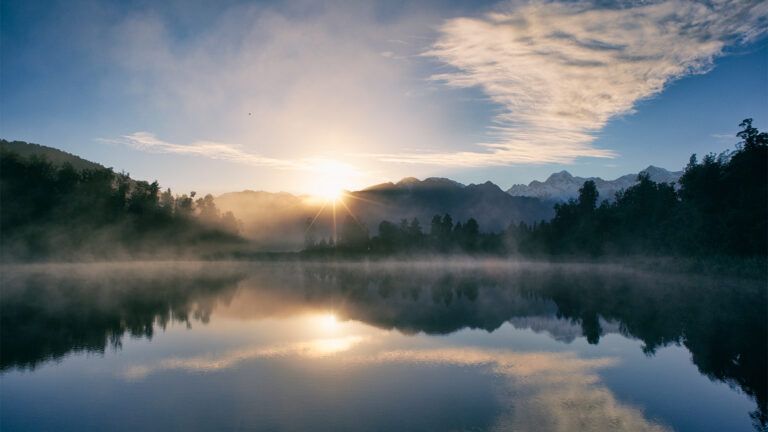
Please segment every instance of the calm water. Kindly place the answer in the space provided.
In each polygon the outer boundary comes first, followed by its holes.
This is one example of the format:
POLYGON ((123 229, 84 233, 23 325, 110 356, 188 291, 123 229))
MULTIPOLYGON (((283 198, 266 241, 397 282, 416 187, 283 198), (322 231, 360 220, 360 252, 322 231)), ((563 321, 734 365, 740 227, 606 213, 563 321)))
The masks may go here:
POLYGON ((765 281, 717 279, 688 275, 655 275, 615 267, 477 262, 444 264, 268 264, 186 263, 3 267, 0 320, 0 427, 3 431, 162 430, 454 431, 514 430, 519 431, 668 431, 753 431, 766 416, 768 329, 765 281))

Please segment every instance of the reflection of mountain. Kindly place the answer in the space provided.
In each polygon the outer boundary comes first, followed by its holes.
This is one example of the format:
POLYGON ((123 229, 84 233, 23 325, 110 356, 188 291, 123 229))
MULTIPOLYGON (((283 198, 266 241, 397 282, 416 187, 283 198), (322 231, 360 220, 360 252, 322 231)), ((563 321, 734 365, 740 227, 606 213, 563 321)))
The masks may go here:
MULTIPOLYGON (((507 321, 517 329, 529 329, 536 333, 545 333, 557 341, 565 343, 571 343, 578 337, 582 336, 583 332, 581 326, 573 321, 560 319, 554 316, 528 316, 524 317, 512 317, 507 321)), ((612 333, 620 333, 620 325, 606 321, 601 318, 600 323, 602 331, 601 335, 612 333)))
POLYGON ((768 303, 763 281, 709 280, 692 276, 655 276, 608 268, 534 265, 515 267, 505 264, 474 266, 451 265, 449 271, 444 264, 387 265, 253 264, 218 269, 213 264, 204 269, 173 268, 150 271, 116 267, 87 273, 43 268, 22 273, 3 271, 3 294, 0 298, 1 369, 31 367, 74 351, 103 351, 109 344, 118 347, 123 334, 151 337, 156 326, 162 327, 170 321, 209 320, 218 301, 237 303, 240 313, 253 317, 288 315, 307 309, 333 310, 341 320, 351 319, 409 334, 419 333, 445 334, 469 327, 493 332, 507 321, 515 326, 549 334, 555 339, 567 342, 582 334, 591 343, 598 343, 603 334, 615 332, 643 341, 647 354, 669 344, 681 344, 691 352, 693 361, 704 375, 737 387, 757 400, 759 409, 754 416, 764 422, 766 418, 768 346, 768 325, 764 313, 768 303))
MULTIPOLYGON (((454 219, 463 221, 472 217, 479 221, 482 231, 501 231, 512 222, 524 221, 530 223, 552 218, 553 206, 535 198, 510 196, 493 183, 463 185, 448 179, 428 178, 422 181, 414 178, 406 178, 397 183, 385 183, 347 194, 342 203, 337 205, 337 212, 342 219, 349 211, 375 235, 379 223, 383 220, 398 222, 403 218, 409 219, 418 218, 423 228, 427 230, 431 219, 435 214, 450 214, 454 219)), ((222 210, 231 211, 244 223, 245 235, 259 242, 265 249, 300 249, 304 238, 304 225, 307 218, 312 218, 323 208, 322 204, 307 198, 284 193, 244 191, 224 194, 216 198, 216 203, 222 210)), ((328 204, 316 223, 320 236, 329 236, 332 225, 332 209, 328 204)))
MULTIPOLYGON (((533 180, 528 185, 520 184, 514 185, 507 191, 510 195, 524 197, 534 197, 546 200, 562 201, 577 197, 579 188, 588 180, 594 181, 601 199, 612 199, 616 192, 637 184, 638 174, 628 174, 613 180, 604 180, 598 177, 592 177, 586 178, 574 176, 565 170, 551 175, 543 182, 533 180)), ((649 166, 639 173, 647 173, 652 181, 669 183, 677 182, 683 171, 672 172, 665 169, 653 166, 649 166)))

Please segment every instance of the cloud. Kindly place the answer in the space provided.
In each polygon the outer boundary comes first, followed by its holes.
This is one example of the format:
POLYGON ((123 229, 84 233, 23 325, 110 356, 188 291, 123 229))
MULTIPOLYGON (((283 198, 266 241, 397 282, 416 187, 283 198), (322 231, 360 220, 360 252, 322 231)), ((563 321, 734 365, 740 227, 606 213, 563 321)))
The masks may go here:
POLYGON ((277 159, 265 157, 250 153, 240 146, 231 144, 207 141, 200 141, 187 145, 171 143, 158 139, 154 134, 147 132, 137 132, 114 139, 102 139, 102 141, 123 144, 139 150, 151 153, 165 153, 201 156, 213 159, 224 160, 256 166, 261 166, 285 169, 299 169, 305 167, 305 161, 299 160, 277 159))
MULTIPOLYGON (((626 7, 605 7, 586 2, 517 2, 504 4, 479 17, 460 17, 441 22, 437 11, 406 14, 384 22, 376 19, 375 7, 365 1, 350 8, 335 3, 300 14, 276 7, 242 5, 230 7, 191 37, 185 37, 162 14, 144 13, 129 15, 114 27, 109 47, 130 97, 136 99, 149 119, 163 119, 155 125, 150 120, 134 129, 193 143, 182 147, 157 143, 146 146, 151 134, 142 132, 118 139, 145 151, 192 154, 277 169, 304 169, 302 158, 312 155, 381 172, 407 174, 409 164, 455 167, 505 166, 515 164, 570 163, 581 157, 616 158, 615 150, 594 146, 595 137, 610 119, 633 112, 638 101, 658 95, 671 81, 692 74, 707 72, 730 45, 751 41, 765 33, 768 8, 766 2, 669 0, 626 7), (455 121, 479 103, 449 92, 431 91, 438 82, 450 88, 477 88, 498 111, 486 129, 476 121, 455 121), (425 71, 426 59, 437 61, 440 67, 425 71), (213 137, 215 142, 200 142, 199 136, 213 137)), ((286 183, 291 179, 277 172, 268 179, 263 180, 286 183)))
POLYGON ((251 152, 239 145, 209 141, 199 141, 188 144, 180 144, 163 141, 150 132, 137 132, 114 139, 101 139, 102 142, 106 142, 125 145, 148 153, 189 155, 233 162, 252 166, 305 171, 324 174, 344 175, 345 177, 353 178, 364 174, 350 165, 333 160, 320 157, 314 157, 291 159, 281 159, 265 157, 251 152))
POLYGON ((767 32, 768 3, 759 1, 717 0, 705 3, 683 0, 670 0, 626 7, 600 8, 589 2, 542 2, 509 4, 482 17, 450 19, 441 26, 439 38, 424 55, 438 60, 454 70, 433 75, 432 79, 457 88, 477 87, 501 109, 488 133, 489 139, 476 151, 378 154, 380 159, 391 162, 464 166, 479 166, 527 163, 569 163, 580 157, 610 158, 617 156, 612 150, 593 147, 596 135, 610 119, 632 112, 637 102, 660 93, 668 83, 683 76, 707 72, 728 45, 752 41, 767 32))
POLYGON ((433 126, 439 114, 408 97, 424 83, 417 79, 410 60, 426 47, 390 42, 402 38, 411 38, 429 31, 438 20, 421 13, 407 14, 385 21, 378 20, 374 2, 329 2, 321 6, 311 7, 299 0, 271 5, 249 4, 229 7, 190 36, 174 27, 173 20, 159 13, 139 13, 125 17, 114 29, 111 42, 112 61, 126 86, 127 96, 139 103, 150 120, 135 128, 177 140, 196 141, 199 136, 213 137, 214 141, 237 142, 240 150, 265 157, 255 158, 212 147, 209 143, 196 143, 195 149, 163 146, 166 151, 189 153, 195 151, 207 158, 221 150, 237 159, 247 159, 259 165, 281 167, 284 163, 275 159, 291 159, 313 153, 341 160, 349 155, 383 150, 396 143, 405 145, 440 141, 441 129, 433 126))

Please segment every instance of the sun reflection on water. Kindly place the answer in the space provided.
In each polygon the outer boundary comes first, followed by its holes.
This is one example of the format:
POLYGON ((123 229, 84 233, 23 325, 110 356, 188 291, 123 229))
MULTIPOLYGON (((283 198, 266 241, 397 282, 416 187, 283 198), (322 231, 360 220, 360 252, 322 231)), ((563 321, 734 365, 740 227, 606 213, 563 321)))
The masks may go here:
POLYGON ((311 318, 315 327, 325 333, 336 333, 340 330, 342 326, 337 317, 334 313, 326 313, 311 318))

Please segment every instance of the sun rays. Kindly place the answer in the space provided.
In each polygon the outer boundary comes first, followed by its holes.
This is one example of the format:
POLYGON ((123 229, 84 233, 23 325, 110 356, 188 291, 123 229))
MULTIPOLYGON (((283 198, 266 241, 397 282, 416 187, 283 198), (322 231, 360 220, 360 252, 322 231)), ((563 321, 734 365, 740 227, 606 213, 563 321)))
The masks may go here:
POLYGON ((309 233, 317 223, 317 222, 327 209, 331 211, 332 229, 332 239, 335 244, 339 241, 338 233, 338 219, 339 211, 342 210, 359 226, 364 229, 368 229, 354 213, 346 201, 353 200, 376 204, 381 204, 381 203, 358 196, 359 192, 351 192, 340 188, 336 189, 326 189, 327 193, 312 195, 311 199, 320 200, 321 204, 318 210, 307 224, 305 231, 305 235, 309 233))

